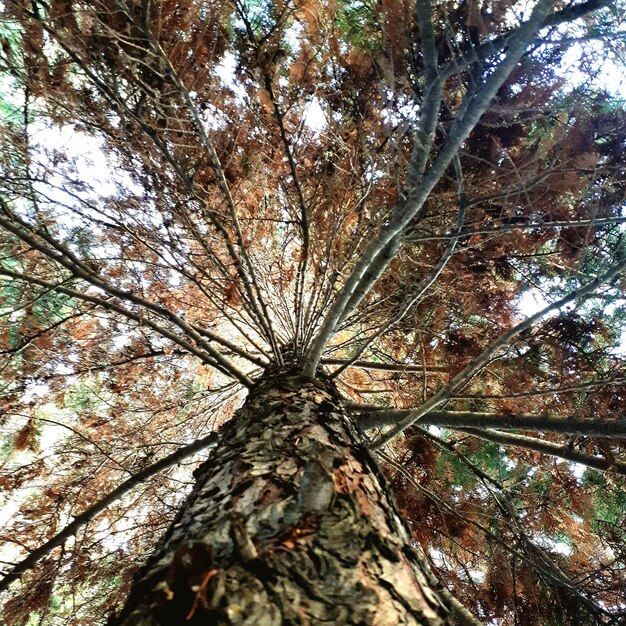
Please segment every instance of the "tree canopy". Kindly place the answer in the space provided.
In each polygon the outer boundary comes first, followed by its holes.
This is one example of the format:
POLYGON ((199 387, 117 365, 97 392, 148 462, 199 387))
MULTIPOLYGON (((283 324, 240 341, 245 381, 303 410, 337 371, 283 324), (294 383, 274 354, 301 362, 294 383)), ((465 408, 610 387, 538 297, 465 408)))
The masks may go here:
POLYGON ((330 376, 387 471, 402 513, 437 578, 482 622, 506 625, 623 623, 626 618, 626 280, 626 111, 623 84, 626 7, 621 1, 361 0, 4 0, 0 28, 0 283, 1 565, 5 624, 100 624, 124 600, 133 573, 173 518, 220 426, 228 420, 267 367, 293 361, 306 376, 330 376))

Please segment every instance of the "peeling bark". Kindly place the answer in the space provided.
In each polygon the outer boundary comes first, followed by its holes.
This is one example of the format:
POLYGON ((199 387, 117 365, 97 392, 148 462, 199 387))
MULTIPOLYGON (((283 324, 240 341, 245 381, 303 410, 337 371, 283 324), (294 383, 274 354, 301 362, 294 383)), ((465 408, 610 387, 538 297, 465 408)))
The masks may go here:
POLYGON ((123 612, 109 623, 118 626, 236 624, 263 626, 286 624, 351 624, 440 626, 465 623, 459 607, 436 582, 412 546, 377 464, 349 423, 338 395, 330 383, 277 372, 265 376, 251 391, 246 403, 220 432, 221 440, 211 458, 196 471, 196 486, 150 560, 138 573, 123 612))

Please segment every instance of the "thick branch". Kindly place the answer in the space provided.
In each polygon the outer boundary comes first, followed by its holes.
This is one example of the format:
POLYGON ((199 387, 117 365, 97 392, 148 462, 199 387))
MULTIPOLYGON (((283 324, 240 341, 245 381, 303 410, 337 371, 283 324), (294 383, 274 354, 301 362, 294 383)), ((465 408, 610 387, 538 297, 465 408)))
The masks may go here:
MULTIPOLYGON (((526 415, 517 415, 505 413, 456 412, 450 411, 433 411, 419 419, 421 424, 455 429, 462 428, 496 428, 502 430, 532 431, 612 438, 626 438, 626 416, 616 420, 604 419, 526 415)), ((411 410, 383 410, 372 412, 367 412, 358 416, 357 421, 358 427, 363 430, 397 424, 399 420, 410 414, 411 410)))
MULTIPOLYGON (((504 224, 500 226, 488 227, 481 227, 474 229, 469 227, 457 236, 459 239, 468 238, 480 234, 485 234, 490 235, 511 233, 516 230, 535 230, 569 228, 585 228, 626 223, 626 217, 611 217, 609 218, 596 218, 584 220, 560 221, 553 221, 513 224, 504 224)), ((454 232, 420 236, 411 236, 409 241, 414 242, 434 241, 439 240, 448 241, 454 234, 454 232)))
POLYGON ((424 71, 424 92, 420 108, 420 114, 416 129, 413 148, 406 179, 406 186, 409 187, 417 185, 424 173, 434 140, 442 98, 443 82, 439 74, 437 64, 437 51, 432 20, 432 4, 430 0, 419 0, 415 1, 414 15, 419 28, 421 49, 424 71))
POLYGON ((421 373, 425 370, 428 372, 447 372, 448 368, 444 366, 433 366, 418 364, 386 363, 364 360, 351 360, 336 358, 325 358, 321 360, 322 365, 333 365, 354 367, 361 369, 411 373, 421 373))
MULTIPOLYGON (((379 329, 365 340, 360 346, 352 358, 354 362, 362 355, 372 342, 390 330, 403 319, 407 313, 423 296, 438 278, 452 257, 458 241, 458 235, 461 231, 465 216, 466 208, 461 167, 458 156, 454 160, 458 176, 459 192, 459 207, 455 227, 455 234, 450 238, 442 255, 437 263, 428 275, 420 281, 407 297, 397 313, 387 322, 381 325, 379 329)), ((345 364, 333 373, 333 377, 339 376, 349 365, 345 364)), ((347 309, 354 308, 359 302, 350 303, 360 291, 357 291, 348 303, 347 309)), ((343 315, 340 322, 344 319, 343 315)))
POLYGON ((346 307, 353 294, 358 290, 366 293, 373 285, 377 272, 370 274, 373 263, 382 250, 401 234, 407 225, 420 209, 458 152, 460 147, 481 118, 496 92, 514 68, 546 18, 555 0, 538 0, 528 21, 521 25, 515 36, 511 37, 505 58, 486 79, 476 93, 466 95, 461 111, 450 130, 447 140, 433 164, 418 186, 399 202, 394 209, 391 218, 381 230, 378 237, 365 249, 327 314, 307 354, 303 369, 305 374, 313 376, 327 342, 334 333, 339 320, 350 312, 346 307))
POLYGON ((582 382, 575 384, 532 390, 524 392, 515 392, 500 394, 455 394, 449 399, 456 400, 480 399, 487 400, 495 400, 523 398, 570 393, 577 393, 606 386, 626 384, 626 377, 616 377, 582 382))
POLYGON ((602 457, 586 454, 573 449, 568 446, 527 436, 500 432, 496 430, 480 430, 468 428, 470 429, 459 429, 463 432, 482 439, 503 445, 532 450, 545 454, 565 459, 565 460, 582 464, 603 471, 613 471, 626 476, 626 461, 612 461, 602 457))

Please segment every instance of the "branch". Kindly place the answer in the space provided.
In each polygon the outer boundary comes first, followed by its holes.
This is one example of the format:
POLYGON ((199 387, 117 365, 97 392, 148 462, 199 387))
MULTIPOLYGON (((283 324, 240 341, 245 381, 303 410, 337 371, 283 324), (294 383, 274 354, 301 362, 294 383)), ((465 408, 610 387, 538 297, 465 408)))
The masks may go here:
POLYGON ((321 365, 335 365, 353 367, 369 370, 390 371, 394 372, 409 373, 417 372, 422 373, 425 368, 427 372, 447 372, 448 368, 444 366, 431 366, 419 364, 386 363, 364 360, 357 360, 334 358, 325 358, 321 360, 321 365))
MULTIPOLYGON (((152 302, 127 290, 121 289, 105 281, 86 264, 80 260, 65 246, 46 233, 39 230, 35 232, 32 226, 12 213, 4 200, 0 198, 0 208, 11 217, 5 218, 0 213, 0 225, 33 248, 68 270, 77 278, 82 279, 110 295, 130 302, 152 312, 176 326, 181 330, 191 339, 200 345, 223 370, 234 375, 242 382, 247 378, 243 374, 203 338, 202 334, 214 338, 218 336, 205 330, 201 333, 170 310, 152 302), (39 241, 38 236, 55 249, 53 251, 39 241)), ((49 283, 45 285, 55 289, 54 284, 49 283)), ((16 274, 26 280, 32 278, 16 274)), ((230 350, 234 345, 228 342, 230 350)))
POLYGON ((141 325, 147 326, 165 338, 170 340, 211 366, 215 367, 227 375, 235 378, 246 387, 252 386, 252 381, 242 372, 228 361, 221 356, 221 362, 216 361, 207 349, 206 341, 202 340, 198 342, 202 347, 202 349, 149 319, 131 311, 111 301, 94 296, 66 287, 61 284, 53 283, 35 277, 22 274, 0 267, 0 276, 5 276, 48 288, 81 300, 95 304, 103 308, 117 313, 141 325))
MULTIPOLYGON (((206 202, 197 192, 192 181, 183 169, 178 161, 171 153, 164 140, 159 138, 152 127, 145 123, 128 105, 124 97, 118 96, 113 89, 94 73, 87 63, 78 54, 74 49, 63 40, 62 36, 43 20, 35 2, 33 2, 34 11, 21 6, 17 8, 36 22, 49 34, 86 75, 96 88, 107 100, 119 114, 125 116, 134 121, 146 135, 159 149, 187 190, 199 203, 207 214, 211 223, 221 235, 229 255, 249 297, 243 301, 251 306, 253 316, 265 329, 262 317, 258 310, 256 299, 250 288, 250 279, 244 270, 241 260, 236 251, 228 231, 213 211, 206 206, 206 202)), ((200 123, 199 132, 204 132, 201 121, 193 104, 190 112, 194 118, 194 125, 200 123)), ((132 15, 127 8, 123 7, 126 16, 132 20, 132 15)), ((204 244, 203 238, 198 238, 200 245, 204 244)), ((169 64, 169 59, 165 56, 164 61, 169 64)), ((172 78, 179 78, 174 72, 172 78)), ((245 261, 248 254, 243 254, 245 261)), ((215 255, 208 254, 216 259, 215 255)))
MULTIPOLYGON (((169 75, 187 107, 197 131, 202 145, 208 154, 217 179, 218 185, 225 198, 230 214, 240 252, 249 273, 237 268, 258 321, 267 335, 268 340, 276 356, 280 361, 280 353, 268 311, 257 282, 254 267, 246 251, 246 247, 239 223, 235 203, 229 188, 225 173, 215 147, 207 133, 189 92, 169 58, 158 41, 154 37, 148 25, 146 35, 152 48, 165 65, 167 74, 169 75)), ((233 252, 230 256, 236 261, 237 254, 233 252)), ((127 11, 128 18, 132 20, 132 13, 127 11)))
POLYGON ((492 98, 514 68, 546 18, 555 0, 539 0, 535 5, 529 19, 521 25, 516 33, 510 40, 506 56, 494 69, 476 92, 465 96, 459 116, 455 119, 446 141, 433 164, 418 186, 407 195, 403 195, 376 239, 364 250, 324 319, 308 351, 303 364, 304 375, 313 376, 326 345, 334 333, 339 320, 350 312, 346 307, 353 294, 358 290, 367 293, 373 284, 376 274, 370 271, 378 255, 400 235, 425 202, 464 142, 490 104, 492 98))
MULTIPOLYGON (((518 31, 514 30, 475 47, 449 62, 441 70, 441 74, 444 80, 449 78, 465 67, 475 63, 483 61, 507 48, 509 39, 518 31)), ((591 0, 579 4, 575 4, 556 12, 545 19, 539 30, 552 26, 557 26, 564 23, 573 21, 591 13, 611 5, 611 0, 591 0)))
MULTIPOLYGON (((470 228, 458 235, 459 239, 472 237, 479 234, 487 234, 489 235, 510 233, 516 230, 521 230, 569 228, 583 228, 626 223, 626 217, 614 217, 610 218, 596 218, 584 220, 536 222, 537 223, 525 223, 506 225, 491 227, 482 227, 475 229, 470 228)), ((446 241, 455 235, 453 232, 436 235, 412 236, 408 239, 412 242, 417 242, 443 240, 446 241)))
MULTIPOLYGON (((420 419, 419 423, 423 426, 429 425, 454 429, 469 428, 511 430, 545 432, 621 439, 626 438, 626 416, 616 420, 567 417, 541 416, 520 414, 468 412, 432 411, 420 419)), ((367 412, 358 415, 357 422, 359 429, 364 430, 397 424, 399 420, 410 414, 410 409, 367 412)))
POLYGON ((505 433, 495 430, 480 430, 468 428, 458 429, 477 438, 508 446, 532 450, 545 454, 565 459, 565 460, 582 464, 603 471, 613 471, 626 476, 626 461, 612 461, 600 456, 590 455, 574 450, 568 446, 527 436, 505 433))
MULTIPOLYGON (((378 253, 371 263, 367 275, 369 281, 372 285, 376 283, 385 271, 391 260, 395 257, 399 250, 402 242, 399 236, 387 244, 380 253, 378 253)), ((341 325, 352 311, 356 308, 369 292, 369 287, 365 285, 356 288, 351 295, 346 304, 343 312, 337 321, 336 327, 341 325)))
POLYGON ((168 468, 195 453, 216 443, 218 433, 214 432, 183 447, 140 471, 122 483, 115 489, 74 518, 72 522, 38 548, 34 550, 24 559, 15 565, 12 569, 0 582, 0 592, 6 590, 12 582, 19 578, 24 572, 32 568, 55 548, 61 545, 70 537, 113 503, 142 482, 163 470, 168 468))
POLYGON ((417 185, 424 173, 433 144, 442 100, 443 88, 443 81, 438 71, 437 62, 437 50, 432 19, 432 4, 430 0, 418 0, 415 2, 414 15, 419 28, 421 51, 424 70, 424 94, 421 102, 419 119, 417 124, 412 152, 406 178, 406 187, 417 185))
MULTIPOLYGON (((459 195, 459 209, 455 225, 455 233, 451 236, 443 253, 438 262, 427 276, 421 280, 407 297, 397 313, 388 321, 381 325, 379 329, 365 340, 360 346, 352 358, 355 362, 375 340, 386 333, 402 320, 407 313, 420 299, 435 282, 441 274, 453 255, 456 247, 465 217, 467 204, 465 198, 461 165, 458 156, 453 159, 458 179, 459 195)), ((362 298, 356 298, 358 290, 348 302, 347 310, 354 308, 362 298)), ((332 374, 333 378, 339 375, 348 367, 349 363, 341 367, 332 374)), ((343 314, 339 321, 340 324, 345 318, 343 314)), ((364 297, 365 293, 360 296, 364 297)))
POLYGON ((621 385, 626 384, 626 378, 622 377, 608 379, 599 379, 592 381, 588 381, 575 384, 536 390, 498 395, 487 395, 489 394, 478 395, 466 394, 468 395, 455 394, 449 399, 454 400, 483 399, 483 400, 500 399, 509 399, 531 397, 564 393, 577 392, 600 387, 612 385, 621 385))
MULTIPOLYGON (((263 68, 263 83, 272 104, 276 121, 296 194, 300 211, 300 218, 297 222, 302 233, 302 253, 298 265, 294 301, 294 313, 296 326, 294 340, 294 347, 298 352, 298 343, 302 337, 306 323, 302 313, 306 272, 309 261, 310 233, 308 211, 296 165, 284 120, 285 116, 281 110, 273 86, 273 80, 267 70, 263 68)), ((245 25, 250 44, 255 48, 255 52, 259 53, 264 40, 269 37, 269 33, 259 42, 255 34, 247 12, 245 6, 238 2, 234 2, 238 15, 245 25)), ((280 16, 277 16, 274 28, 279 26, 280 16)))
POLYGON ((0 350, 0 356, 16 354, 28 347, 31 343, 60 327, 68 321, 82 316, 89 312, 89 310, 85 311, 77 311, 67 316, 56 321, 32 334, 22 336, 19 344, 14 347, 4 350, 0 350))
MULTIPOLYGON (((494 499, 495 503, 504 516, 510 528, 522 551, 520 552, 508 541, 504 540, 470 518, 464 519, 484 532, 488 538, 499 544, 507 551, 541 571, 545 575, 576 597, 595 612, 599 612, 609 615, 608 612, 578 590, 577 586, 555 563, 552 555, 543 548, 536 545, 528 536, 525 531, 524 524, 520 522, 517 508, 513 506, 510 497, 510 490, 502 483, 483 471, 458 450, 451 442, 443 440, 420 428, 422 434, 435 442, 437 446, 444 449, 453 454, 477 476, 494 499), (496 487, 498 491, 494 493, 491 487, 496 487)), ((435 501, 441 502, 448 511, 456 516, 461 517, 456 509, 428 490, 418 485, 411 475, 405 468, 400 469, 397 465, 395 467, 404 474, 413 486, 435 501)))
MULTIPOLYGON (((449 618, 454 619, 454 624, 461 626, 484 626, 482 622, 476 619, 446 588, 435 576, 421 549, 416 547, 414 554, 431 587, 435 588, 449 606, 450 612, 449 618)), ((457 510, 452 507, 432 491, 420 485, 407 470, 388 456, 379 451, 381 458, 403 474, 408 481, 416 490, 421 492, 435 503, 445 509, 450 513, 477 527, 491 539, 500 544, 508 551, 518 555, 514 549, 506 544, 488 529, 479 523, 460 515, 457 510)), ((519 554, 520 559, 524 556, 519 554)))
MULTIPOLYGON (((529 548, 541 557, 541 564, 511 545, 510 541, 506 541, 494 533, 488 528, 476 521, 459 513, 457 509, 449 504, 432 491, 419 484, 410 473, 401 464, 396 462, 387 455, 379 451, 378 453, 385 462, 389 464, 402 474, 413 488, 422 493, 435 504, 468 524, 473 526, 482 532, 486 538, 498 544, 507 552, 535 567, 539 566, 543 574, 547 575, 551 580, 564 587, 570 593, 574 594, 595 610, 599 609, 595 604, 579 592, 576 587, 561 570, 557 568, 551 559, 545 555, 545 551, 534 544, 524 534, 518 539, 523 542, 525 549, 529 548)), ((500 504, 499 500, 503 497, 505 493, 499 493, 495 500, 500 504)))
POLYGON ((264 85, 272 103, 281 139, 287 159, 300 210, 300 218, 298 222, 302 232, 302 249, 297 272, 294 314, 296 319, 295 347, 298 348, 298 344, 307 322, 303 318, 302 312, 305 284, 305 279, 310 253, 310 232, 307 207, 287 133, 284 122, 284 116, 279 107, 273 88, 272 81, 269 75, 264 73, 264 85))
POLYGON ((482 353, 460 372, 445 386, 420 407, 412 411, 387 433, 372 444, 373 449, 377 449, 388 442, 396 435, 444 402, 450 399, 456 390, 466 385, 473 377, 477 373, 490 362, 497 353, 519 334, 529 329, 538 321, 550 313, 560 309, 568 304, 591 294, 601 285, 610 281, 618 276, 626 267, 626 259, 624 259, 607 272, 588 283, 579 289, 550 304, 502 334, 494 341, 484 349, 482 353))

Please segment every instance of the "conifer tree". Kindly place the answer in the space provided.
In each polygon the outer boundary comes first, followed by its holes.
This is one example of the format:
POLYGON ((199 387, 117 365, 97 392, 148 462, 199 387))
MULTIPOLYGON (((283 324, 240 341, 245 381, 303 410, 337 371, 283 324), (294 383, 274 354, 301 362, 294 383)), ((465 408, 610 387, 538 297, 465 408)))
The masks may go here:
POLYGON ((617 84, 624 55, 626 7, 621 1, 421 0, 6 0, 0 4, 0 400, 2 445, 0 559, 3 622, 11 625, 344 624, 478 625, 617 624, 626 621, 626 408, 625 189, 626 110, 617 84))

